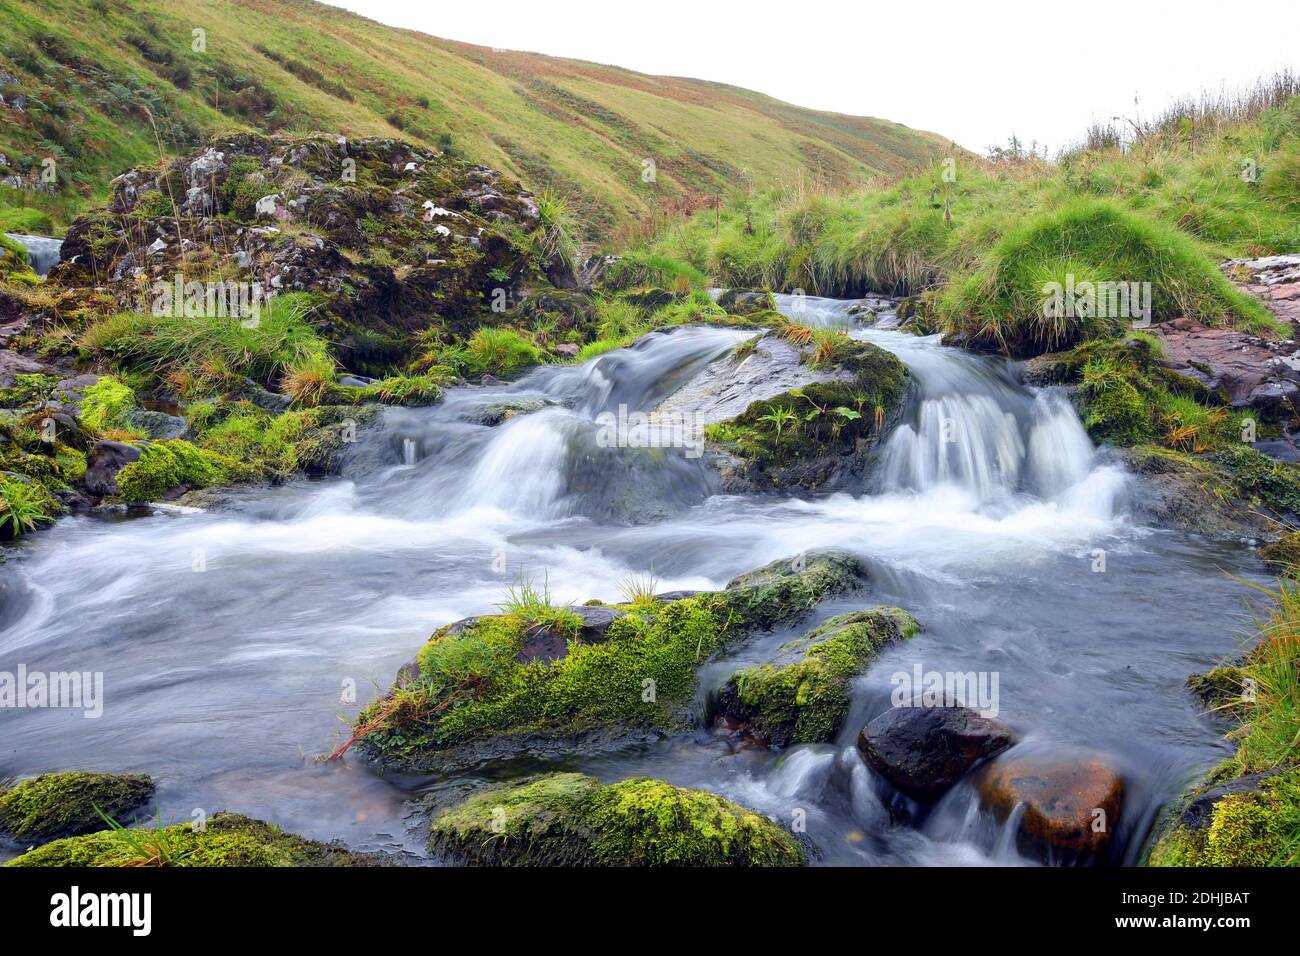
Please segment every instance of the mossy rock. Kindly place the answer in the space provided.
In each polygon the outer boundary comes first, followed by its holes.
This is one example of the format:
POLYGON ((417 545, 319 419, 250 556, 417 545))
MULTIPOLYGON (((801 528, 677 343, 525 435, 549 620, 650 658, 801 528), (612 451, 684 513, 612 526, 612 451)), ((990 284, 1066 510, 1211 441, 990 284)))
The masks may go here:
POLYGON ((1192 675, 1186 679, 1185 684, 1189 691, 1209 710, 1235 720, 1244 719, 1246 701, 1244 687, 1246 673, 1241 667, 1229 665, 1215 668, 1205 673, 1192 675))
POLYGON ((705 436, 722 470, 724 489, 735 492, 791 489, 836 490, 865 473, 867 455, 900 418, 910 389, 910 373, 897 357, 875 345, 846 338, 836 344, 832 357, 818 363, 814 345, 802 348, 811 370, 830 377, 750 404, 739 416, 706 426, 705 436))
POLYGON ((283 832, 274 825, 233 813, 218 813, 207 820, 201 831, 189 822, 158 829, 138 828, 125 831, 109 830, 53 841, 6 863, 13 867, 80 867, 162 865, 189 867, 313 867, 382 865, 384 859, 378 855, 352 852, 340 846, 326 844, 283 832))
POLYGON ((0 831, 23 843, 42 842, 104 830, 108 825, 98 811, 121 823, 153 796, 154 784, 148 776, 135 774, 125 775, 75 771, 46 774, 23 781, 0 794, 0 831))
POLYGON ((1225 780, 1221 774, 1205 785, 1189 792, 1163 820, 1150 851, 1148 863, 1152 866, 1202 867, 1300 866, 1300 769, 1293 768, 1280 773, 1260 773, 1225 780))
POLYGON ((158 500, 179 489, 194 489, 235 482, 247 476, 247 469, 242 464, 215 452, 200 448, 184 440, 172 439, 145 445, 139 459, 125 466, 117 473, 116 480, 122 499, 133 502, 145 502, 158 500))
POLYGON ((899 608, 883 607, 836 616, 781 648, 785 660, 737 671, 719 693, 714 713, 746 724, 749 730, 773 746, 831 742, 849 713, 851 679, 865 671, 886 645, 914 636, 921 629, 913 617, 899 608))
POLYGON ((431 825, 430 848, 462 864, 507 866, 799 866, 806 862, 806 854, 794 836, 763 816, 710 793, 677 787, 651 778, 633 778, 609 786, 579 773, 559 773, 479 793, 460 805, 439 815, 431 825))
POLYGON ((1281 573, 1289 577, 1300 575, 1300 532, 1290 532, 1279 539, 1260 548, 1257 553, 1261 560, 1281 573))
POLYGON ((823 598, 862 586, 867 571, 852 555, 832 551, 779 561, 733 580, 723 591, 705 592, 672 602, 650 602, 632 606, 610 623, 597 643, 572 636, 543 658, 524 653, 526 642, 538 632, 539 623, 512 613, 475 618, 440 629, 401 673, 389 694, 363 711, 356 724, 361 749, 384 764, 410 770, 433 771, 526 752, 553 753, 577 748, 606 749, 688 728, 701 717, 693 708, 699 665, 753 631, 792 622, 807 614, 823 598))

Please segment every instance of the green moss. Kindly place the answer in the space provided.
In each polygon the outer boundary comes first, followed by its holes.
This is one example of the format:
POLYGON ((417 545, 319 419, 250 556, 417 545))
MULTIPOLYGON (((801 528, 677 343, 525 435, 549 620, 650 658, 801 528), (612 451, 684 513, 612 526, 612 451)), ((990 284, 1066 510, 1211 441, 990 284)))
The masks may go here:
POLYGON ((83 426, 95 433, 100 433, 119 426, 123 415, 136 405, 136 398, 132 390, 120 380, 111 376, 104 376, 84 390, 84 399, 80 407, 80 420, 83 426))
POLYGON ((41 279, 29 265, 25 248, 19 243, 0 232, 0 280, 22 285, 34 285, 40 283, 41 279))
POLYGON ((1278 541, 1267 544, 1259 549, 1258 554, 1263 561, 1281 572, 1293 577, 1300 575, 1300 532, 1289 532, 1281 537, 1278 541))
POLYGON ((121 469, 116 478, 121 497, 127 501, 143 502, 158 500, 171 490, 178 488, 201 488, 234 482, 247 474, 246 468, 235 460, 208 450, 199 448, 188 442, 178 439, 152 443, 145 447, 140 458, 121 469))
POLYGON ((608 734, 681 729, 689 722, 688 706, 697 686, 696 668, 712 654, 752 630, 796 620, 826 596, 859 586, 864 572, 860 561, 833 551, 776 563, 732 581, 726 589, 666 604, 640 605, 611 624, 603 641, 591 644, 570 640, 566 656, 552 662, 518 660, 530 622, 516 613, 484 617, 454 633, 447 627, 436 633, 418 655, 416 673, 400 679, 391 693, 358 716, 362 748, 387 763, 415 768, 440 766, 453 748, 519 740, 533 734, 560 741, 593 731, 608 734))
POLYGON ((201 831, 188 822, 159 829, 138 828, 123 832, 110 830, 54 841, 29 852, 5 864, 14 867, 66 867, 164 865, 191 867, 302 867, 366 865, 378 862, 377 858, 285 833, 273 825, 235 814, 223 813, 212 816, 201 831))
POLYGON ((14 384, 8 388, 0 389, 0 408, 20 409, 32 406, 48 399, 55 384, 59 381, 58 377, 45 374, 16 374, 14 378, 14 384))
POLYGON ((873 344, 837 337, 825 366, 850 378, 818 383, 755 402, 736 418, 706 427, 705 437, 734 455, 765 467, 777 467, 832 454, 852 453, 860 441, 876 442, 902 407, 908 388, 908 371, 896 357, 873 344))
POLYGON ((1300 769, 1292 771, 1263 779, 1255 790, 1227 794, 1215 802, 1208 825, 1196 827, 1181 819, 1168 829, 1153 845, 1149 861, 1152 866, 1231 867, 1252 866, 1300 866, 1300 769))
POLYGON ((1294 466, 1278 461, 1242 445, 1228 447, 1214 455, 1214 461, 1228 469, 1236 492, 1254 504, 1261 504, 1280 512, 1300 512, 1300 474, 1294 466))
POLYGON ((634 778, 607 786, 581 773, 552 774, 525 783, 489 790, 440 815, 431 826, 430 848, 459 861, 480 865, 548 866, 799 866, 807 859, 794 837, 762 816, 707 792, 680 788, 650 778, 634 778))
POLYGON ((885 645, 915 635, 920 627, 910 615, 898 608, 878 608, 836 616, 782 648, 784 655, 796 659, 741 670, 733 675, 721 694, 719 710, 749 725, 753 731, 775 746, 786 746, 796 743, 820 743, 832 741, 850 710, 850 680, 865 670, 885 645))
POLYGON ((87 772, 64 772, 47 774, 21 782, 0 795, 0 830, 23 842, 40 842, 102 830, 108 828, 97 809, 113 819, 120 821, 152 797, 155 786, 149 777, 142 775, 117 775, 87 772))

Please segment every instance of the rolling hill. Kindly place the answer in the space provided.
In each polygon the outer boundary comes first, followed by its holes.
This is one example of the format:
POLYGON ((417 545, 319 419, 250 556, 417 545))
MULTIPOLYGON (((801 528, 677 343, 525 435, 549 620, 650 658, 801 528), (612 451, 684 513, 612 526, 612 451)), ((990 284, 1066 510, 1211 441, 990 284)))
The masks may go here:
POLYGON ((952 148, 941 137, 884 120, 817 112, 724 84, 641 74, 611 66, 469 45, 385 26, 348 12, 306 0, 192 0, 182 5, 156 0, 0 0, 0 180, 21 189, 0 189, 0 223, 13 230, 43 224, 37 209, 57 228, 90 203, 103 200, 109 179, 127 167, 185 150, 215 133, 238 129, 401 137, 504 170, 536 190, 551 189, 568 197, 592 236, 609 238, 651 220, 657 211, 689 211, 733 190, 800 182, 842 187, 905 172, 952 148), (654 161, 654 182, 644 173, 654 161))

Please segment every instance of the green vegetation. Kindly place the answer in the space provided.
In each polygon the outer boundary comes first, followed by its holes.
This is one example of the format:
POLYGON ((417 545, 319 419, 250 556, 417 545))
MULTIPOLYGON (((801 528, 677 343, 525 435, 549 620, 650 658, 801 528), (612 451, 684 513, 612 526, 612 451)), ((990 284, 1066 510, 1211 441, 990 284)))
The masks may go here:
POLYGON ((170 491, 179 488, 192 489, 231 483, 247 474, 244 465, 230 458, 181 440, 168 440, 145 445, 139 459, 123 467, 117 476, 117 482, 122 498, 127 501, 144 502, 160 500, 170 491))
POLYGON ((210 817, 200 831, 192 823, 127 829, 113 826, 99 832, 57 840, 31 851, 5 864, 14 867, 125 867, 150 866, 203 867, 275 867, 372 865, 375 858, 282 832, 273 825, 235 814, 221 813, 210 817))
POLYGON ((262 308, 257 322, 226 316, 151 315, 144 313, 118 313, 93 324, 82 336, 83 347, 104 353, 132 372, 160 386, 166 386, 187 399, 207 396, 233 384, 240 377, 249 377, 264 385, 274 384, 286 373, 315 362, 315 368, 332 365, 327 346, 306 318, 316 303, 314 297, 301 293, 288 293, 276 296, 262 308))
POLYGON ((29 264, 25 248, 19 243, 0 232, 0 280, 17 285, 35 285, 41 281, 29 264))
POLYGON ((44 485, 29 478, 0 475, 0 539, 11 538, 34 530, 43 524, 51 522, 61 509, 44 485))
POLYGON ((492 50, 393 28, 331 6, 303 1, 268 6, 251 1, 198 0, 182 9, 161 0, 138 0, 127 7, 73 0, 2 0, 0 58, 18 79, 15 90, 29 97, 28 113, 0 127, 0 151, 33 188, 0 191, 0 207, 40 210, 62 228, 89 203, 103 202, 110 179, 129 167, 158 159, 159 150, 182 153, 218 131, 238 129, 280 132, 338 131, 351 139, 395 136, 504 171, 538 192, 562 196, 591 233, 609 236, 651 228, 747 181, 761 187, 802 178, 842 184, 860 183, 877 174, 896 174, 933 157, 944 145, 939 137, 882 120, 816 112, 728 86, 687 79, 647 77, 622 69, 522 52, 492 50), (52 194, 35 189, 45 156, 56 159, 57 188, 52 194), (193 51, 191 31, 198 25, 207 30, 205 51, 193 51), (654 181, 643 181, 643 160, 651 156, 656 162, 654 181))
POLYGON ((80 405, 81 411, 79 418, 81 425, 97 435, 122 426, 122 416, 136 405, 136 398, 131 388, 112 376, 104 376, 84 390, 84 398, 80 405))
POLYGON ((793 290, 839 296, 884 293, 909 295, 921 318, 976 345, 1023 355, 1069 346, 1096 335, 1114 335, 1118 322, 1093 316, 1047 318, 1043 309, 1046 283, 1149 282, 1154 320, 1185 314, 1211 325, 1231 324, 1272 335, 1277 325, 1262 305, 1234 289, 1216 269, 1216 259, 1300 249, 1294 170, 1300 154, 1300 101, 1294 76, 1283 75, 1236 103, 1179 107, 1194 115, 1194 124, 1176 111, 1121 147, 1118 136, 1095 138, 1050 164, 1013 146, 984 161, 962 156, 879 190, 799 193, 757 189, 720 212, 706 211, 649 243, 639 255, 680 261, 723 286, 793 290))
POLYGON ((358 716, 352 738, 335 752, 339 755, 359 740, 364 750, 388 763, 409 768, 429 768, 454 758, 453 748, 493 745, 535 733, 558 740, 589 732, 612 734, 677 728, 686 720, 683 710, 697 686, 696 668, 712 654, 752 630, 798 619, 825 596, 858 587, 863 572, 859 561, 846 555, 831 552, 809 555, 803 562, 781 561, 736 579, 725 589, 665 604, 646 600, 622 608, 629 612, 613 621, 603 639, 595 644, 570 639, 565 656, 553 661, 520 660, 526 637, 540 624, 563 626, 564 610, 554 608, 544 591, 517 591, 504 603, 502 615, 478 617, 470 625, 440 629, 418 654, 414 673, 403 673, 389 694, 358 716))
POLYGON ((735 672, 721 694, 717 710, 740 721, 767 742, 775 746, 831 742, 850 711, 849 681, 866 669, 885 645, 914 636, 921 628, 907 612, 890 606, 836 616, 781 648, 783 662, 769 663, 735 672))
POLYGON ((798 866, 806 862, 806 854, 792 835, 760 815, 710 793, 676 787, 658 780, 638 777, 607 786, 581 773, 556 773, 518 784, 486 790, 436 817, 430 831, 430 848, 459 862, 477 865, 538 866, 798 866))
POLYGON ((134 811, 152 797, 155 786, 149 777, 142 775, 116 775, 87 772, 64 772, 46 774, 24 781, 0 793, 0 830, 25 843, 38 842, 84 834, 104 829, 102 813, 119 818, 134 811))

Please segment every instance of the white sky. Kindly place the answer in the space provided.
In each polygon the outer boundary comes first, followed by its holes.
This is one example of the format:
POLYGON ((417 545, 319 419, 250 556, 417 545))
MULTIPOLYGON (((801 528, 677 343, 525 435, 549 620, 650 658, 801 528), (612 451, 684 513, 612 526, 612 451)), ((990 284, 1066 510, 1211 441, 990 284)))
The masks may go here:
POLYGON ((1221 0, 1052 2, 916 0, 799 0, 736 2, 649 0, 331 0, 335 4, 384 23, 461 41, 613 64, 647 73, 686 76, 732 83, 807 107, 886 118, 945 135, 978 152, 1014 132, 1027 144, 1035 139, 1056 149, 1079 137, 1091 120, 1134 115, 1135 94, 1146 116, 1173 98, 1209 87, 1236 86, 1283 65, 1300 69, 1300 0, 1264 0, 1235 4, 1221 0))

